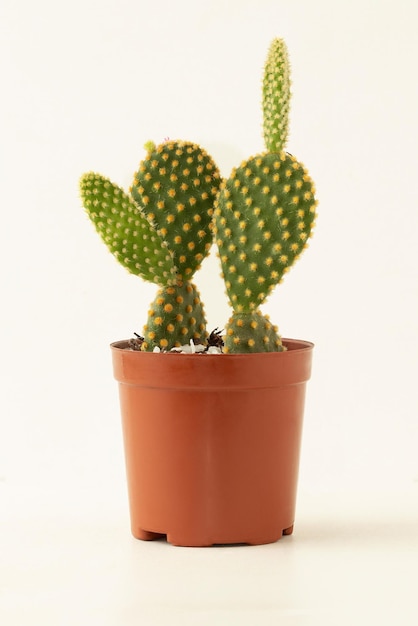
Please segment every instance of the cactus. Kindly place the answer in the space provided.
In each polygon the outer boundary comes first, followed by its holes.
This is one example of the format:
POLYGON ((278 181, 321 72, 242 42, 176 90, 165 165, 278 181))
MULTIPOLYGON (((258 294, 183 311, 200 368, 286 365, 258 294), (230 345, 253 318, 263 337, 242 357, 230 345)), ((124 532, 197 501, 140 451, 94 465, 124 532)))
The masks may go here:
POLYGON ((168 349, 187 343, 192 339, 197 342, 203 340, 207 336, 205 316, 199 293, 191 278, 209 252, 212 242, 212 227, 213 205, 221 181, 218 169, 211 157, 195 143, 181 141, 167 141, 158 146, 150 142, 146 144, 147 154, 134 178, 130 196, 108 179, 91 171, 82 177, 80 183, 81 196, 85 209, 105 243, 120 263, 130 271, 146 280, 157 283, 160 288, 150 308, 144 331, 143 350, 151 350, 156 346, 168 349))
POLYGON ((283 150, 287 135, 289 100, 289 72, 286 47, 282 40, 274 40, 269 50, 263 87, 264 134, 267 151, 253 156, 234 169, 228 179, 223 182, 215 205, 215 232, 226 290, 233 312, 226 328, 225 350, 229 352, 240 352, 281 351, 283 347, 277 329, 259 310, 275 286, 298 258, 307 245, 307 241, 312 232, 316 213, 316 205, 314 185, 305 167, 294 157, 283 150))
MULTIPOLYGON (((135 341, 135 349, 152 350, 157 346, 168 349, 194 341, 203 343, 207 337, 205 314, 199 293, 191 280, 209 251, 215 234, 227 293, 233 312, 225 328, 225 352, 270 352, 284 349, 276 326, 260 311, 260 307, 306 247, 312 232, 316 215, 315 187, 305 167, 293 156, 285 151, 289 122, 290 76, 287 49, 283 39, 274 39, 269 49, 264 70, 262 92, 263 131, 265 151, 246 159, 223 182, 213 159, 199 146, 191 142, 167 140, 157 146, 151 141, 146 144, 147 153, 134 176, 129 195, 107 178, 90 171, 81 178, 80 187, 83 203, 98 232, 117 260, 131 272, 159 285, 159 290, 150 307, 143 337, 135 341)), ((218 332, 213 340, 222 343, 218 332)))
POLYGON ((287 49, 285 42, 281 39, 274 39, 269 49, 264 70, 263 83, 263 99, 262 103, 263 113, 263 123, 264 139, 266 147, 269 152, 279 152, 283 150, 287 141, 289 120, 290 82, 290 73, 287 49))

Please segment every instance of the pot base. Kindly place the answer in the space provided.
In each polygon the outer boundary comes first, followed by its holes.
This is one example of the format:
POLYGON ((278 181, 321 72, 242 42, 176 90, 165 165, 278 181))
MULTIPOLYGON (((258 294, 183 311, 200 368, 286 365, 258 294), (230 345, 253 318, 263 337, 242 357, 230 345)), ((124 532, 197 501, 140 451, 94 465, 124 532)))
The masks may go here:
POLYGON ((205 547, 227 545, 260 545, 274 543, 278 541, 283 536, 290 536, 293 532, 294 525, 282 530, 281 534, 272 536, 272 537, 255 538, 239 541, 211 541, 206 538, 190 537, 191 536, 181 538, 170 533, 160 533, 152 532, 141 529, 133 529, 132 532, 134 538, 145 541, 151 541, 164 539, 170 544, 174 546, 189 547, 205 547))

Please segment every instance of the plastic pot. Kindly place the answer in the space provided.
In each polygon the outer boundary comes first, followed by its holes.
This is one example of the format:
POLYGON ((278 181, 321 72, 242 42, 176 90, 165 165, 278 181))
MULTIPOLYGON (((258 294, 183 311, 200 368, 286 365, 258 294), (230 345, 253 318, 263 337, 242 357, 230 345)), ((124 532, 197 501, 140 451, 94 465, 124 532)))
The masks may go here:
POLYGON ((119 386, 132 534, 139 539, 149 540, 165 536, 170 544, 184 546, 207 546, 217 544, 262 544, 274 542, 293 531, 306 383, 310 376, 313 344, 308 341, 282 340, 289 350, 279 353, 223 355, 156 353, 137 352, 127 349, 127 340, 111 344, 114 374, 119 386))

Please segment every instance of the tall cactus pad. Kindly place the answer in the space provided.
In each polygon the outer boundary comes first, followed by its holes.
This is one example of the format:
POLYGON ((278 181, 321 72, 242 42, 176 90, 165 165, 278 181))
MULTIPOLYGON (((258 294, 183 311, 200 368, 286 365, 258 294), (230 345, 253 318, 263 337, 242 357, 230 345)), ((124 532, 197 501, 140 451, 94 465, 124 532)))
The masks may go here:
POLYGON ((167 242, 174 255, 174 260, 178 270, 179 279, 190 279, 208 253, 212 243, 212 229, 213 203, 218 191, 221 180, 218 169, 212 158, 197 144, 184 141, 168 141, 157 146, 147 143, 148 153, 135 176, 131 191, 134 198, 157 227, 159 233, 167 242))
POLYGON ((275 285, 282 279, 283 275, 301 254, 311 233, 316 211, 313 182, 304 167, 292 156, 284 152, 278 154, 262 153, 243 162, 222 185, 215 209, 216 236, 227 292, 233 309, 241 313, 253 311, 263 303, 275 285))
POLYGON ((277 327, 273 326, 268 317, 263 315, 259 310, 252 313, 233 313, 226 326, 224 340, 225 344, 224 351, 230 353, 276 352, 284 351, 280 337, 277 331, 277 327))
POLYGON ((121 264, 127 268, 131 273, 138 275, 147 280, 161 285, 175 283, 176 279, 173 256, 168 249, 166 243, 158 233, 148 218, 122 189, 100 174, 90 172, 83 175, 80 180, 80 191, 83 204, 97 231, 109 249, 121 264))
POLYGON ((190 282, 186 282, 174 286, 164 287, 159 290, 149 311, 147 323, 144 329, 144 340, 143 349, 149 351, 156 347, 169 350, 173 347, 188 344, 192 338, 195 343, 205 340, 207 336, 205 315, 199 293, 195 285, 190 282))
POLYGON ((264 138, 266 149, 271 152, 281 152, 285 147, 288 135, 288 124, 290 97, 290 71, 286 44, 280 39, 274 39, 269 50, 264 70, 263 85, 263 124, 264 138))

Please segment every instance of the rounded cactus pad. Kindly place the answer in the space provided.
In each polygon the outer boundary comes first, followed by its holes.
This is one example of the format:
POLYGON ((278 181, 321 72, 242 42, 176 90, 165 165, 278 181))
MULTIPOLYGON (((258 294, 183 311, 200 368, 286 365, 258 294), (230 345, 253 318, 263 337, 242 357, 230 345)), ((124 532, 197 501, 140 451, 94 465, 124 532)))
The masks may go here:
POLYGON ((192 338, 195 343, 202 342, 207 338, 205 314, 198 290, 190 281, 170 286, 161 288, 155 298, 148 313, 148 319, 143 332, 144 337, 143 350, 152 351, 154 347, 170 350, 171 348, 189 343, 192 338))
POLYGON ((285 42, 281 39, 274 39, 269 49, 264 70, 262 95, 263 94, 262 106, 263 110, 263 130, 266 149, 271 152, 278 152, 284 149, 288 136, 289 116, 290 98, 291 94, 290 89, 290 72, 287 49, 285 42))
POLYGON ((260 311, 255 311, 251 313, 233 313, 226 326, 224 340, 225 344, 224 351, 230 353, 279 352, 285 349, 282 344, 277 327, 273 326, 268 317, 263 315, 260 311))
POLYGON ((231 304, 235 311, 244 313, 254 311, 263 303, 271 291, 301 254, 311 233, 316 213, 316 205, 313 182, 302 164, 289 154, 282 152, 278 154, 263 153, 250 158, 233 171, 229 179, 223 183, 215 207, 215 230, 224 279, 231 304))
POLYGON ((176 279, 176 270, 173 259, 173 255, 168 248, 167 244, 157 232, 154 226, 149 219, 123 190, 107 178, 95 172, 88 172, 80 178, 80 190, 82 201, 87 213, 104 242, 119 262, 132 273, 138 275, 147 280, 161 285, 175 283, 176 279))
POLYGON ((180 279, 189 280, 197 269, 210 250, 213 238, 212 229, 213 206, 221 181, 219 170, 211 157, 197 144, 185 141, 167 141, 157 146, 150 142, 146 145, 148 152, 135 176, 131 191, 134 198, 157 227, 159 233, 173 252, 180 279))

